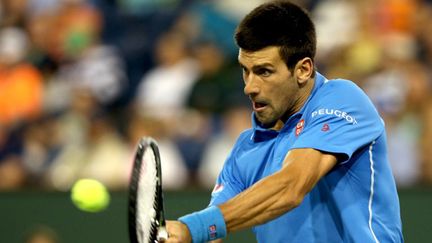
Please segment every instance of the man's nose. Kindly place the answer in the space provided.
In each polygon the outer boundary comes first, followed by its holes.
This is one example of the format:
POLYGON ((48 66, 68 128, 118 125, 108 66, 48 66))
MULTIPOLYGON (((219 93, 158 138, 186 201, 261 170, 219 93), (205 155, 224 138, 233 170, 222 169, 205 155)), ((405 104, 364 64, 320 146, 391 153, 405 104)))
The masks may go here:
POLYGON ((255 75, 251 74, 246 77, 243 78, 245 78, 245 82, 244 93, 249 96, 258 94, 260 90, 259 87, 259 81, 255 75))

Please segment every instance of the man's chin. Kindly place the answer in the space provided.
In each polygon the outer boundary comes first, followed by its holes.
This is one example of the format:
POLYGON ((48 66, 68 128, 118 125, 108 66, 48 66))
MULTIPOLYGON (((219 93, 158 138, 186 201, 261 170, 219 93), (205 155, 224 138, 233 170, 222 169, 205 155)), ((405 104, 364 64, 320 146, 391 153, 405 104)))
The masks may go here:
POLYGON ((261 116, 257 114, 255 114, 255 116, 258 122, 260 123, 261 127, 266 128, 270 128, 274 126, 276 124, 277 120, 271 119, 264 117, 261 116))

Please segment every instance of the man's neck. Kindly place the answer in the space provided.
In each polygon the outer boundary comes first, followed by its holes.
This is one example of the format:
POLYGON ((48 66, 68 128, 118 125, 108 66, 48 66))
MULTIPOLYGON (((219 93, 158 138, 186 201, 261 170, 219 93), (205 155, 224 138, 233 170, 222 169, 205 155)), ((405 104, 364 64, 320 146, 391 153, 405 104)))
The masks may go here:
POLYGON ((280 131, 283 127, 285 125, 283 121, 280 119, 279 119, 271 129, 271 130, 280 131))
POLYGON ((294 114, 300 111, 308 99, 312 92, 315 82, 315 76, 314 78, 310 78, 310 79, 301 90, 300 89, 299 95, 295 102, 292 109, 285 114, 282 118, 277 121, 271 129, 274 130, 278 131, 282 129, 286 121, 294 114))

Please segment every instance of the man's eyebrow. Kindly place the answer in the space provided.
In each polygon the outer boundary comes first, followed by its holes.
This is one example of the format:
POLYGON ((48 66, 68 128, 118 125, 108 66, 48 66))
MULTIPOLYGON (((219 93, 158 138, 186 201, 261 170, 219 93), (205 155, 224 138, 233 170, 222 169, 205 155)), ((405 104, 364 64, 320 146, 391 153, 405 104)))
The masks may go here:
MULTIPOLYGON (((252 68, 251 69, 255 71, 256 70, 262 69, 265 68, 269 68, 273 67, 273 65, 269 63, 261 63, 263 64, 259 64, 252 66, 252 68)), ((243 64, 239 62, 240 67, 244 69, 249 69, 243 65, 243 64)))
POLYGON ((252 66, 252 70, 264 69, 273 67, 273 65, 269 63, 262 63, 264 64, 260 64, 252 66))

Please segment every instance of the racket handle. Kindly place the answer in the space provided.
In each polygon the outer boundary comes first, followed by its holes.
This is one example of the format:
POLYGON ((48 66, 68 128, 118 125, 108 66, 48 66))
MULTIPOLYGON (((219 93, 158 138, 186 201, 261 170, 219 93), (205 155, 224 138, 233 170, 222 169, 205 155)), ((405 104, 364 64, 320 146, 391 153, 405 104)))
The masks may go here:
POLYGON ((159 242, 163 242, 167 240, 168 238, 168 233, 165 227, 161 227, 158 229, 157 240, 159 242))

